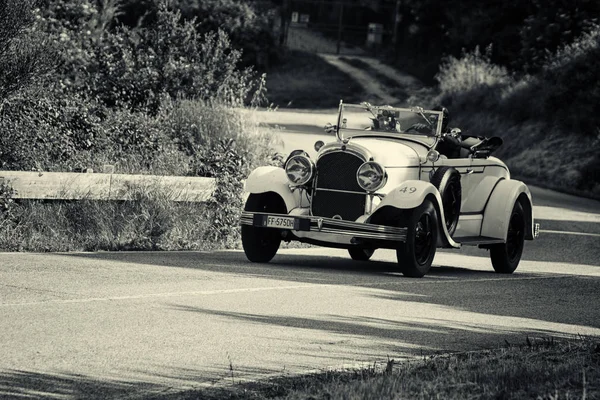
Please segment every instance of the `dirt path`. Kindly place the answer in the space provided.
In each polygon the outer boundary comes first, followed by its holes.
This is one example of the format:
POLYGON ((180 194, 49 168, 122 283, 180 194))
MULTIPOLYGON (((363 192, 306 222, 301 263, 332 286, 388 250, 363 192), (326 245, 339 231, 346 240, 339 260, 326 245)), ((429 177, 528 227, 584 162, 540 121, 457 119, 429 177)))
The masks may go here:
POLYGON ((415 102, 421 103, 426 98, 431 96, 432 89, 426 87, 416 78, 401 72, 373 57, 361 56, 357 55, 353 56, 325 54, 319 54, 324 60, 344 72, 348 74, 362 86, 367 94, 367 98, 364 100, 376 104, 385 104, 397 106, 417 105, 415 102))

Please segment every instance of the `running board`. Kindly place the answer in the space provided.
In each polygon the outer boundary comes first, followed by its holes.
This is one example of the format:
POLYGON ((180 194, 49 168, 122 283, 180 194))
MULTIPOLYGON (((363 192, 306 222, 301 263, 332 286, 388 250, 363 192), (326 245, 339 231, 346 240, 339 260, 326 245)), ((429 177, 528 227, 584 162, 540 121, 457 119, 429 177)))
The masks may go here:
POLYGON ((500 244, 504 243, 504 240, 490 237, 478 236, 468 236, 466 237, 461 237, 453 238, 455 241, 463 245, 483 245, 500 244))

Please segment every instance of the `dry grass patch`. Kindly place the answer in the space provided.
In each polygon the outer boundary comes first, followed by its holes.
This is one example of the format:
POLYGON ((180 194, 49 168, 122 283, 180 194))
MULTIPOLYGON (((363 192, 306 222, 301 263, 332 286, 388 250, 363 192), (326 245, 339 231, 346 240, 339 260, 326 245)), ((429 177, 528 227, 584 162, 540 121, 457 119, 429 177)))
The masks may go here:
POLYGON ((435 356, 416 361, 396 363, 390 360, 381 368, 373 367, 361 370, 347 371, 332 371, 296 377, 279 378, 263 382, 240 384, 225 388, 189 392, 155 398, 179 400, 196 399, 324 399, 438 399, 596 399, 600 398, 600 341, 596 338, 581 338, 573 340, 535 339, 527 338, 524 344, 483 351, 435 356))

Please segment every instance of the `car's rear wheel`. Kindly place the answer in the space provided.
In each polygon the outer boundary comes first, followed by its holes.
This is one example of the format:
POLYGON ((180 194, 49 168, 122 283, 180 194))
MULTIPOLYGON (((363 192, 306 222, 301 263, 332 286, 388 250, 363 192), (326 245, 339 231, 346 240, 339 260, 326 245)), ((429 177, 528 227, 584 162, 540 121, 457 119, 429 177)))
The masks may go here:
MULTIPOLYGON (((267 263, 274 257, 278 250, 281 242, 281 232, 277 229, 257 227, 248 225, 242 225, 241 232, 242 245, 247 258, 251 262, 267 263)), ((286 213, 286 206, 282 199, 274 193, 264 193, 262 194, 251 194, 246 202, 244 211, 282 213, 286 213)))
POLYGON ((523 252, 526 226, 526 216, 521 204, 518 200, 514 206, 511 214, 508 227, 506 243, 493 245, 490 248, 490 256, 494 270, 499 273, 509 274, 514 272, 518 266, 523 252))
POLYGON ((355 247, 357 248, 352 248, 348 249, 348 252, 352 259, 356 261, 368 261, 374 253, 375 249, 367 249, 361 248, 355 247))
POLYGON ((437 169, 430 181, 438 190, 441 196, 446 227, 449 235, 453 235, 457 227, 460 214, 462 192, 461 183, 461 178, 460 173, 454 168, 445 166, 437 169))
POLYGON ((431 201, 426 199, 420 206, 408 212, 405 221, 407 229, 407 235, 406 242, 401 243, 397 249, 397 259, 400 270, 405 276, 414 277, 423 277, 430 269, 436 251, 438 236, 438 219, 436 210, 431 201))

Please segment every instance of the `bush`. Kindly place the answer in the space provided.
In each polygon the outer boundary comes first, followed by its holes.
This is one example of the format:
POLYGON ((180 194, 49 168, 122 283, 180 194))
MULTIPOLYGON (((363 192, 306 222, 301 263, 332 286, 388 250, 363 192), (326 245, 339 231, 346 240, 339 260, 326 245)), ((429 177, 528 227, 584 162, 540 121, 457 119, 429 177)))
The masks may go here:
POLYGON ((600 116, 597 111, 598 104, 600 104, 600 71, 597 67, 600 63, 600 26, 596 26, 590 33, 585 34, 573 43, 561 49, 546 62, 540 75, 544 89, 544 94, 543 98, 546 114, 553 116, 553 120, 566 131, 595 136, 600 134, 600 116))
POLYGON ((197 32, 193 21, 184 21, 180 12, 170 8, 167 1, 160 1, 155 23, 146 27, 108 29, 110 25, 106 20, 117 14, 114 6, 99 8, 86 0, 72 0, 64 5, 58 2, 47 10, 41 26, 55 38, 56 45, 63 49, 64 61, 63 82, 72 93, 84 93, 108 106, 156 113, 165 94, 174 99, 181 98, 200 99, 238 106, 254 101, 259 102, 263 93, 262 80, 249 68, 240 71, 241 52, 233 48, 230 39, 224 31, 209 32, 202 35, 197 32))
POLYGON ((71 170, 77 166, 84 154, 98 147, 98 142, 102 135, 101 121, 93 104, 75 95, 67 95, 51 89, 45 92, 34 90, 23 91, 4 104, 3 108, 0 112, 0 128, 3 133, 0 137, 0 168, 16 170, 71 170))
POLYGON ((239 213, 242 207, 242 183, 251 169, 270 160, 270 138, 258 133, 251 111, 242 107, 246 104, 257 105, 266 91, 264 76, 259 77, 250 69, 238 69, 241 53, 233 48, 227 35, 221 31, 199 35, 192 21, 184 21, 180 13, 169 8, 167 1, 161 1, 155 23, 144 28, 113 28, 112 24, 119 11, 117 0, 107 0, 100 3, 90 0, 71 0, 63 2, 51 0, 47 8, 39 11, 37 28, 47 32, 54 49, 60 52, 62 59, 54 79, 29 88, 18 87, 0 106, 0 168, 17 170, 72 171, 82 168, 100 169, 103 164, 115 164, 117 173, 133 173, 207 176, 217 178, 217 189, 211 202, 201 205, 171 205, 167 194, 131 187, 134 200, 126 204, 87 202, 49 205, 30 201, 18 207, 9 219, 5 214, 0 221, 1 248, 39 250, 126 249, 198 248, 198 239, 205 239, 213 245, 232 246, 237 244, 239 213), (191 221, 202 227, 201 231, 190 226, 191 221), (168 216, 172 206, 179 214, 168 216))
POLYGON ((253 168, 267 164, 273 159, 272 137, 258 130, 258 125, 250 110, 234 109, 220 105, 201 102, 182 101, 175 103, 171 111, 168 130, 173 139, 178 143, 180 150, 190 157, 190 173, 194 175, 212 177, 216 178, 216 190, 208 205, 210 218, 212 224, 205 237, 210 242, 217 242, 229 247, 237 245, 239 237, 239 219, 243 204, 242 194, 243 182, 253 168))
POLYGON ((549 58, 561 48, 574 42, 586 32, 590 31, 594 24, 599 23, 600 3, 595 0, 580 0, 576 2, 569 0, 532 0, 533 11, 525 20, 519 32, 521 49, 519 62, 528 72, 533 73, 540 71, 549 58))
POLYGON ((507 85, 512 81, 506 68, 492 64, 490 58, 491 48, 486 49, 486 53, 482 53, 477 46, 473 52, 464 52, 461 58, 457 58, 450 56, 444 59, 439 67, 439 71, 435 78, 439 83, 441 94, 451 96, 481 88, 486 89, 490 87, 507 85))

